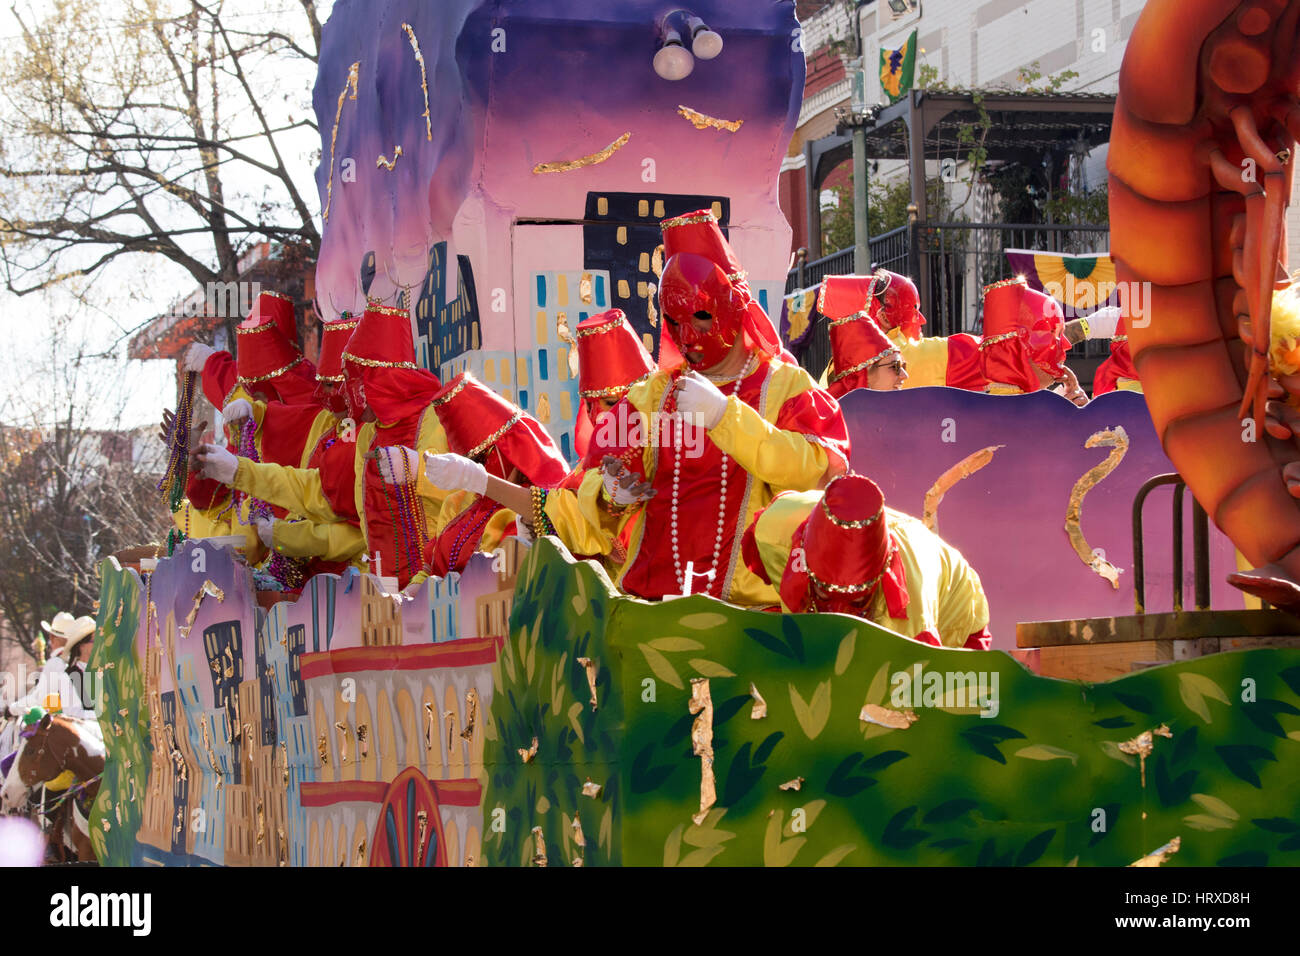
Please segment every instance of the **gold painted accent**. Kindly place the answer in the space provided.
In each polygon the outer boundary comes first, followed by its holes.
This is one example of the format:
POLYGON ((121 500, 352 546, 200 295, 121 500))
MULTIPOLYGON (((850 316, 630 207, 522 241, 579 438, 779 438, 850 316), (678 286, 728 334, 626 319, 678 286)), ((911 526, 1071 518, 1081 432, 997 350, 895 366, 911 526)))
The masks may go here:
POLYGON ((359 724, 356 729, 356 735, 358 743, 359 754, 359 758, 364 758, 368 756, 368 727, 364 724, 359 724))
POLYGON ((326 734, 320 733, 317 742, 318 757, 322 765, 328 765, 328 744, 326 734))
POLYGON ((594 302, 593 281, 593 277, 591 273, 583 273, 579 281, 579 298, 582 303, 586 305, 590 305, 594 302))
POLYGON ((334 727, 340 732, 340 744, 341 762, 345 764, 348 762, 347 745, 348 727, 344 721, 336 721, 334 727))
POLYGON ((575 160, 550 162, 536 165, 532 170, 535 175, 566 172, 602 163, 608 160, 630 140, 632 134, 629 130, 604 149, 575 160))
POLYGON ((463 739, 472 740, 476 724, 478 709, 478 695, 476 689, 471 688, 465 693, 466 719, 466 726, 460 735, 463 739))
POLYGON ((661 243, 656 246, 653 252, 651 260, 651 269, 656 277, 661 277, 664 264, 664 245, 661 243))
POLYGON ((750 689, 750 694, 753 699, 753 703, 750 718, 754 720, 764 719, 767 715, 767 704, 765 700, 757 689, 755 684, 751 682, 750 689))
POLYGON ((585 838, 579 818, 576 814, 571 824, 573 832, 573 840, 576 846, 580 848, 586 848, 585 838))
POLYGON ((552 417, 550 400, 548 394, 542 393, 538 398, 536 406, 536 418, 542 425, 550 424, 552 417))
POLYGON ((638 281, 637 286, 637 298, 646 298, 647 294, 648 284, 644 281, 638 281))
POLYGON ((1175 836, 1172 840, 1151 853, 1130 864, 1130 867, 1148 868, 1161 866, 1168 861, 1171 856, 1179 851, 1181 844, 1181 837, 1175 836))
POLYGON ((652 328, 658 327, 659 319, 659 315, 654 303, 657 295, 657 285, 650 283, 646 285, 646 292, 644 297, 646 302, 648 321, 652 328))
POLYGON ((654 206, 654 218, 662 218, 666 212, 663 200, 656 200, 654 206))
POLYGON ((415 858, 415 864, 419 866, 423 859, 426 844, 428 828, 428 811, 421 809, 417 814, 417 818, 419 827, 418 834, 418 847, 417 854, 415 858))
POLYGON ((281 741, 279 745, 282 761, 282 782, 287 785, 290 779, 289 764, 287 754, 287 750, 285 742, 281 741))
POLYGON ((1085 442, 1085 448, 1108 447, 1113 449, 1105 460, 1082 475, 1075 484, 1069 497, 1065 521, 1065 529, 1076 554, 1092 571, 1110 583, 1113 589, 1118 590, 1120 570, 1105 558, 1101 551, 1090 547, 1081 530, 1081 516, 1083 499, 1090 490, 1102 481, 1119 466, 1129 449, 1130 441, 1122 425, 1093 433, 1085 442))
POLYGON ((575 661, 584 668, 591 694, 590 705, 593 712, 597 710, 598 705, 596 687, 596 680, 599 670, 599 664, 591 658, 583 657, 579 657, 575 661))
POLYGON ((641 252, 639 258, 639 271, 644 272, 650 272, 650 254, 647 252, 641 252))
POLYGON ((677 112, 686 119, 698 130, 703 130, 711 128, 732 133, 738 132, 745 120, 725 120, 704 114, 684 105, 679 105, 677 112))
POLYGON ((700 811, 691 818, 697 826, 701 825, 708 814, 709 809, 717 802, 716 785, 713 767, 713 707, 709 678, 692 678, 691 683, 692 696, 688 706, 689 713, 696 715, 691 732, 693 753, 701 758, 700 811))
POLYGON ((453 710, 448 710, 443 712, 443 718, 446 731, 447 750, 450 757, 454 744, 455 734, 455 722, 456 716, 453 710))
POLYGON ((937 510, 947 492, 960 481, 971 476, 988 465, 992 460, 996 451, 1006 446, 1004 444, 986 447, 967 456, 944 472, 927 492, 924 498, 922 523, 931 531, 937 531, 937 510))
POLYGON ((609 202, 607 197, 599 197, 597 201, 597 214, 600 216, 607 216, 609 212, 609 202))
POLYGON ((389 171, 393 170, 397 161, 403 154, 402 148, 400 144, 395 146, 394 154, 391 160, 387 159, 383 154, 379 154, 376 160, 376 168, 382 167, 389 171))
POLYGON ((865 704, 862 709, 859 717, 861 721, 895 729, 906 730, 919 719, 911 709, 899 711, 871 704, 865 704))
POLYGON ((621 245, 626 245, 628 241, 628 234, 626 226, 619 226, 616 231, 616 242, 621 245))
POLYGON ((643 344, 647 352, 653 355, 654 351, 654 340, 652 335, 646 332, 643 336, 643 344))
POLYGON ((365 866, 367 841, 363 836, 357 845, 355 859, 355 866, 365 866))
POLYGON ((643 199, 638 201, 638 217, 648 217, 650 213, 648 200, 643 199))
POLYGON ((542 830, 540 826, 532 827, 531 833, 535 840, 535 851, 532 861, 532 865, 540 867, 546 867, 548 863, 544 838, 542 830))
POLYGON ((587 778, 582 788, 582 795, 594 798, 598 796, 603 788, 602 785, 592 782, 590 778, 587 778))
POLYGON ((720 221, 722 217, 722 206, 721 202, 716 201, 712 203, 711 208, 714 217, 720 221))
POLYGON ((779 786, 779 789, 783 791, 800 791, 805 780, 803 776, 799 776, 779 786))
POLYGON ((631 298, 630 286, 627 280, 619 280, 618 287, 618 293, 620 298, 631 298))
MULTIPOLYGON (((186 618, 185 623, 178 628, 178 634, 183 639, 187 637, 194 624, 204 598, 210 596, 216 597, 219 603, 224 603, 224 592, 210 580, 205 580, 195 596, 192 607, 186 618)), ((233 663, 230 670, 225 676, 233 676, 233 663)))
POLYGON ((334 172, 335 146, 345 98, 357 100, 358 84, 358 76, 360 61, 356 61, 351 65, 347 79, 343 88, 338 97, 336 115, 331 135, 329 175, 327 182, 327 200, 322 215, 323 221, 328 222, 332 200, 332 184, 334 172), (352 96, 347 95, 350 87, 352 96))
POLYGON ((1140 776, 1141 786, 1145 789, 1145 760, 1152 752, 1154 748, 1154 737, 1159 736, 1172 739, 1173 734, 1165 723, 1157 728, 1145 731, 1130 740, 1118 743, 1118 748, 1122 753, 1139 756, 1140 764, 1140 776))
POLYGON ((432 745, 432 733, 435 720, 435 713, 433 705, 429 702, 425 702, 424 707, 426 719, 425 724, 425 731, 426 749, 431 749, 432 745))
POLYGON ((264 801, 259 799, 256 806, 257 830, 255 844, 257 847, 261 847, 264 841, 265 835, 265 822, 264 801))
POLYGON ((413 29, 410 24, 404 22, 401 26, 407 34, 417 62, 420 66, 422 91, 423 91, 425 108, 423 115, 426 121, 426 141, 432 141, 431 126, 431 117, 428 93, 427 76, 425 62, 413 29))
POLYGON ((517 751, 525 764, 531 763, 536 756, 538 751, 539 741, 535 735, 532 739, 531 746, 527 749, 518 748, 517 751))

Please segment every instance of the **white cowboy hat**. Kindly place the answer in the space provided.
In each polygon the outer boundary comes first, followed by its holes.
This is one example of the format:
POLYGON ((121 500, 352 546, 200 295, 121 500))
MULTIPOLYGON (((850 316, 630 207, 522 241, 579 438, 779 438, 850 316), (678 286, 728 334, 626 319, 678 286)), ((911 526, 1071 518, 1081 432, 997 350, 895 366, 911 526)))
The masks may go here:
POLYGON ((66 643, 55 653, 68 654, 79 643, 94 634, 97 625, 95 618, 86 615, 76 618, 66 612, 57 612, 52 622, 41 622, 41 628, 54 637, 62 638, 66 643))

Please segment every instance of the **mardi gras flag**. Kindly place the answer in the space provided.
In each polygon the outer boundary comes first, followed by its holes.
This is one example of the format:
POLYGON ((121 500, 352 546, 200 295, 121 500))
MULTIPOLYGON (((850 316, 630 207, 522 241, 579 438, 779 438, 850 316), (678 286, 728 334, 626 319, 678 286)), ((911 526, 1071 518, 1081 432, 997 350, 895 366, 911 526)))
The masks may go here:
POLYGON ((1087 315, 1102 307, 1119 304, 1118 288, 1115 265, 1107 252, 1079 256, 1014 249, 1007 249, 1006 254, 1013 274, 1024 276, 1031 288, 1047 293, 1061 303, 1067 320, 1087 315))
POLYGON ((883 89, 891 103, 899 102, 913 86, 918 32, 914 30, 901 47, 897 49, 882 48, 880 52, 880 76, 883 89))

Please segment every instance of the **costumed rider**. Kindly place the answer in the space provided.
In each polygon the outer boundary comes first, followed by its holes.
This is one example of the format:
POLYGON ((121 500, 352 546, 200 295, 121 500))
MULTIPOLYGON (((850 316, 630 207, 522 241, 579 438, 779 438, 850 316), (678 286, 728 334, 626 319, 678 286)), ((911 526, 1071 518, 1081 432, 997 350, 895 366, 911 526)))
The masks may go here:
POLYGON ((443 387, 436 376, 416 365, 408 311, 371 303, 353 330, 343 354, 345 403, 356 434, 342 434, 318 457, 318 467, 306 468, 254 462, 215 445, 204 445, 199 456, 204 473, 258 499, 318 521, 334 522, 353 512, 358 516, 371 574, 396 577, 402 588, 424 568, 424 552, 439 519, 442 498, 417 495, 415 472, 403 473, 400 485, 385 483, 370 448, 396 445, 443 453, 447 448, 445 434, 431 403, 443 387))
MULTIPOLYGON (((1127 324, 1123 317, 1116 315, 1114 333, 1111 340, 1109 357, 1098 366, 1093 379, 1093 397, 1113 391, 1131 391, 1139 393, 1143 391, 1128 345, 1127 324)), ((1103 312, 1110 313, 1109 309, 1094 313, 1094 317, 1103 312)))
MULTIPOLYGON (((978 338, 966 333, 945 337, 923 337, 921 333, 927 321, 919 308, 919 293, 914 283, 906 276, 881 269, 868 276, 828 276, 823 280, 818 301, 818 310, 830 323, 831 332, 847 323, 869 318, 880 328, 899 351, 909 373, 903 388, 946 386, 977 390, 983 388, 978 357, 978 338)), ((832 348, 833 367, 827 370, 830 381, 854 363, 835 354, 832 348)), ((867 387, 856 383, 850 387, 867 387)))
POLYGON ((420 455, 409 447, 379 447, 373 452, 381 475, 391 485, 399 484, 404 476, 415 475, 415 492, 423 499, 443 501, 440 515, 424 553, 425 569, 409 582, 417 587, 428 577, 463 571, 476 551, 493 552, 505 538, 519 534, 517 513, 486 494, 490 477, 527 488, 554 488, 568 475, 569 467, 548 432, 536 419, 465 372, 454 379, 431 401, 445 432, 449 453, 420 455))
POLYGON ((98 727, 96 715, 85 699, 85 673, 97 625, 95 618, 88 616, 74 618, 66 612, 58 612, 51 623, 42 622, 42 628, 52 636, 52 648, 55 641, 62 642, 47 661, 34 687, 27 694, 8 704, 8 714, 22 718, 36 708, 70 717, 86 720, 98 727))
MULTIPOLYGON (((341 376, 341 351, 358 322, 346 321, 322 324, 320 367, 312 366, 284 336, 284 328, 294 328, 292 305, 279 296, 260 296, 259 309, 238 331, 237 380, 222 411, 229 432, 235 437, 228 450, 261 462, 311 468, 349 426, 335 413, 344 406, 337 390, 341 376), (314 378, 311 393, 304 399, 304 377, 289 372, 305 367, 314 378), (290 395, 294 403, 279 400, 290 395)), ((264 564, 255 571, 259 588, 295 592, 314 574, 339 573, 364 555, 364 541, 356 514, 345 509, 334 522, 314 519, 240 493, 232 498, 226 486, 195 474, 187 486, 191 502, 208 502, 202 512, 215 526, 208 534, 242 533, 248 541, 250 526, 257 539, 242 548, 252 565, 264 564), (224 527, 213 518, 228 517, 224 527)), ((205 360, 205 385, 224 366, 221 352, 205 360)), ((177 517, 177 523, 195 518, 188 513, 177 517)))
POLYGON ((907 364, 898 347, 865 312, 859 312, 847 317, 833 320, 828 325, 834 371, 829 373, 828 392, 838 400, 854 389, 863 388, 874 390, 899 390, 905 387, 909 377, 907 364))
POLYGON ((621 309, 613 309, 587 318, 579 323, 574 333, 578 359, 578 383, 580 407, 575 428, 575 445, 579 460, 585 460, 592 446, 592 441, 605 412, 612 411, 632 386, 644 382, 658 367, 621 309))
POLYGON ((1022 276, 987 285, 983 291, 983 333, 979 344, 982 374, 986 382, 983 392, 995 395, 1015 395, 1037 392, 1043 384, 1045 373, 1041 375, 1031 345, 1032 340, 1039 360, 1049 362, 1058 351, 1060 334, 1052 314, 1059 316, 1061 307, 1050 297, 1030 289, 1022 276))
POLYGON ((885 506, 880 488, 867 477, 851 473, 832 480, 823 492, 788 493, 777 496, 746 530, 743 559, 756 574, 777 586, 782 608, 788 613, 828 612, 855 615, 917 641, 938 646, 987 650, 991 643, 988 604, 978 575, 958 552, 914 518, 885 506))
MULTIPOLYGON (((772 605, 776 592, 740 561, 740 538, 749 520, 781 490, 810 490, 848 469, 849 439, 837 402, 796 365, 786 362, 773 324, 754 299, 712 212, 704 210, 663 222, 666 263, 659 287, 660 309, 669 341, 686 359, 671 371, 660 369, 632 388, 602 423, 593 446, 603 465, 586 469, 578 489, 532 490, 532 522, 536 533, 554 533, 574 554, 599 554, 609 559, 617 542, 628 540, 627 557, 618 569, 617 584, 625 592, 649 599, 688 593, 706 593, 740 605, 772 605), (616 445, 601 441, 613 433, 616 445)), ((530 507, 525 489, 489 485, 488 493, 524 516, 530 507)))

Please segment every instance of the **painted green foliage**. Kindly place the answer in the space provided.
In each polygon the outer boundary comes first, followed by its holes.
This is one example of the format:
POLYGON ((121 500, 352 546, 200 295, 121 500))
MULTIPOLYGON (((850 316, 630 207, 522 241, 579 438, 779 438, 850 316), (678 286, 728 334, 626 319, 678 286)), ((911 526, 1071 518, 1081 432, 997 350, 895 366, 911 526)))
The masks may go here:
POLYGON ((91 816, 91 840, 101 865, 131 865, 136 848, 136 836, 141 825, 150 761, 149 719, 142 662, 137 658, 135 642, 142 611, 140 580, 133 571, 122 569, 110 558, 100 565, 101 587, 97 634, 88 668, 100 674, 101 702, 100 722, 107 750, 105 772, 91 816))
POLYGON ((532 861, 539 826, 552 866, 579 853, 564 832, 579 812, 586 841, 584 865, 836 865, 1127 865, 1180 837, 1180 848, 1165 865, 1300 864, 1300 650, 1263 650, 1225 654, 1151 669, 1096 687, 1036 677, 1006 654, 950 651, 910 642, 848 617, 747 613, 701 597, 649 604, 615 596, 602 576, 544 540, 534 547, 524 566, 494 695, 484 811, 487 863, 513 866, 532 861), (692 752, 691 678, 710 679, 717 801, 699 825, 701 759, 692 752), (974 671, 997 693, 984 718, 970 702, 923 694, 928 682, 974 671), (865 705, 916 713, 916 722, 901 730, 860 719, 865 705), (599 660, 598 710, 591 712, 585 674, 575 657, 599 660), (1144 760, 1132 740, 1161 726, 1144 760), (767 717, 754 720, 751 683, 767 704, 767 717), (586 778, 604 784, 599 798, 580 795, 586 778), (535 735, 539 749, 530 764, 519 758, 535 735), (495 808, 504 811, 505 832, 491 832, 495 808), (919 668, 922 675, 913 701, 909 687, 919 668))

